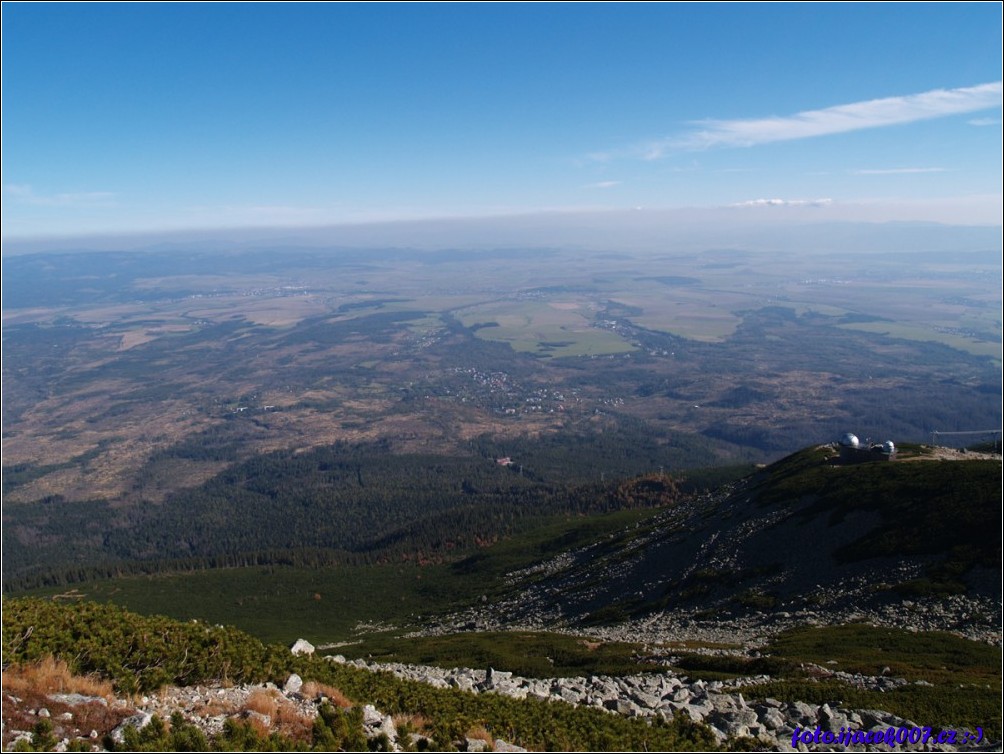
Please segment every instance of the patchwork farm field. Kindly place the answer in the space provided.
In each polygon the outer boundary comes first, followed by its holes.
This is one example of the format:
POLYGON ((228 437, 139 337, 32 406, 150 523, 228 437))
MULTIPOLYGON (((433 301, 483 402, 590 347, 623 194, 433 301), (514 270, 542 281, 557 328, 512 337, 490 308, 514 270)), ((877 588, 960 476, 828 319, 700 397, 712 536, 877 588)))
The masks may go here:
POLYGON ((979 253, 952 259, 911 253, 855 257, 853 278, 844 259, 830 255, 762 255, 736 250, 682 256, 517 250, 496 253, 290 250, 236 254, 92 253, 11 257, 4 266, 4 501, 103 499, 123 507, 162 500, 174 490, 200 483, 229 463, 265 451, 384 439, 399 449, 462 450, 481 434, 512 438, 568 433, 584 435, 613 428, 673 445, 676 436, 704 443, 704 458, 668 457, 667 464, 764 459, 856 426, 903 440, 923 440, 931 433, 999 426, 1001 322, 1000 260, 979 253), (227 448, 203 459, 187 449, 208 443, 227 448))

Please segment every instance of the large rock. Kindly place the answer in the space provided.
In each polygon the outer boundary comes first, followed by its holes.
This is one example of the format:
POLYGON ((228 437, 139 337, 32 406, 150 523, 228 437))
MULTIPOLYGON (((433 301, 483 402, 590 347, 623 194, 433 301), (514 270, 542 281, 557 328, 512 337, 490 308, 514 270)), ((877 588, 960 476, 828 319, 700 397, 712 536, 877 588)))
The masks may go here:
POLYGON ((391 715, 386 715, 383 720, 377 733, 382 733, 386 735, 391 743, 396 742, 397 736, 397 728, 391 715))
POLYGON ((141 730, 147 726, 152 720, 152 715, 146 712, 141 711, 123 720, 110 734, 113 741, 120 744, 124 741, 125 730, 130 727, 141 730))
POLYGON ((448 683, 455 688, 465 691, 474 691, 474 680, 468 675, 455 675, 448 678, 448 683))
POLYGON ((490 690, 505 682, 511 681, 512 677, 512 672, 499 671, 489 668, 484 682, 484 688, 490 690))
POLYGON ((653 695, 644 691, 639 690, 632 693, 631 695, 631 699, 644 709, 653 710, 657 709, 661 703, 661 697, 653 695))
POLYGON ((583 694, 580 690, 570 687, 562 687, 557 696, 564 701, 571 704, 576 705, 582 702, 583 698, 583 694))
POLYGON ((688 704, 680 705, 679 710, 687 712, 691 719, 697 722, 703 721, 704 719, 715 711, 709 700, 705 698, 695 700, 688 704))
POLYGON ((758 717, 760 721, 768 730, 777 730, 782 728, 785 723, 784 716, 776 709, 770 708, 758 717))
POLYGON ((660 685, 660 693, 664 698, 683 686, 682 682, 676 676, 664 676, 660 685))
POLYGON ((725 715, 725 724, 724 731, 731 737, 754 737, 750 727, 757 727, 758 720, 755 712, 749 709, 738 709, 725 715))
POLYGON ((604 708, 615 712, 621 715, 629 717, 633 717, 641 714, 642 710, 637 705, 630 701, 625 699, 620 698, 605 701, 603 704, 604 708))
POLYGON ((709 694, 707 698, 712 707, 716 712, 723 713, 729 713, 742 708, 733 696, 726 694, 709 694))
POLYGON ((524 748, 507 742, 501 739, 496 739, 494 746, 495 752, 527 752, 528 750, 524 748))
POLYGON ((283 688, 283 692, 286 694, 295 694, 299 693, 303 685, 303 682, 300 676, 294 673, 289 676, 283 688))
POLYGON ((92 703, 96 703, 107 707, 108 703, 105 698, 97 696, 88 696, 77 693, 56 693, 47 695, 47 698, 53 701, 65 704, 69 706, 74 706, 92 703))
POLYGON ((510 697, 520 699, 526 698, 528 691, 526 687, 519 685, 512 681, 509 680, 505 681, 501 681, 494 687, 493 692, 510 697))
POLYGON ((820 715, 820 723, 823 731, 838 732, 842 728, 846 729, 850 727, 850 721, 848 717, 838 712, 831 709, 827 703, 821 706, 820 715))
POLYGON ((682 686, 671 694, 670 699, 673 702, 680 704, 685 704, 689 702, 691 698, 691 692, 685 687, 682 686))
POLYGON ((315 651, 315 647, 304 639, 300 638, 291 646, 291 653, 295 655, 312 655, 315 651))
POLYGON ((791 702, 790 708, 792 712, 792 716, 802 727, 814 726, 817 720, 818 708, 814 706, 800 701, 791 702))

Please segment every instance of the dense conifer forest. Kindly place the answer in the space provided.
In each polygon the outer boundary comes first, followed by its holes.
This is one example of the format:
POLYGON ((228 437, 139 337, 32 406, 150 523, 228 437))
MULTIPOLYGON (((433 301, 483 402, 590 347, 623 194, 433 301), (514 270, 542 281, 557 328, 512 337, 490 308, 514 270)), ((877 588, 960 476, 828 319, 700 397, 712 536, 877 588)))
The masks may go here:
MULTIPOLYGON (((603 454, 605 468, 621 469, 618 454, 636 468, 656 463, 658 448, 634 456, 617 445, 622 439, 584 441, 581 448, 553 442, 499 444, 485 439, 474 444, 474 454, 467 457, 392 453, 387 442, 360 445, 341 443, 300 452, 279 450, 238 463, 201 485, 175 493, 161 504, 120 508, 102 500, 71 503, 55 498, 29 504, 7 504, 11 523, 3 527, 6 591, 133 573, 274 564, 315 567, 324 565, 433 560, 484 546, 558 515, 578 516, 629 508, 672 504, 680 494, 735 476, 746 468, 696 470, 678 480, 657 473, 658 489, 631 493, 632 486, 613 479, 571 484, 554 481, 550 467, 579 458, 575 471, 582 479, 595 475, 594 460, 603 454), (504 446, 520 461, 508 466, 497 463, 504 446)), ((195 450, 185 446, 175 452, 192 454, 195 450)), ((210 444, 205 452, 211 456, 218 451, 210 444)))

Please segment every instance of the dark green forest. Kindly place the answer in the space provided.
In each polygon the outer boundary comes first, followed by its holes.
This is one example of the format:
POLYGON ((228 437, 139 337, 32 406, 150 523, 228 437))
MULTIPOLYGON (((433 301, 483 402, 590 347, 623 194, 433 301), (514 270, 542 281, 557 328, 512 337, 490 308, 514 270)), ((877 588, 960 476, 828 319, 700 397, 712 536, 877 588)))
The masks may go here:
MULTIPOLYGON (((750 468, 695 470, 675 483, 667 479, 666 494, 625 495, 617 478, 575 485, 553 481, 552 467, 563 466, 577 455, 571 444, 511 442, 504 448, 525 461, 504 467, 495 460, 504 447, 487 439, 474 443, 473 454, 466 457, 393 453, 388 442, 360 445, 342 443, 301 452, 277 451, 237 463, 203 484, 170 495, 163 504, 118 507, 104 500, 68 502, 56 497, 26 504, 4 504, 4 590, 8 592, 126 574, 254 565, 312 566, 434 560, 482 547, 559 515, 588 515, 633 507, 671 504, 677 495, 714 485, 747 472, 750 468)), ((655 442, 633 454, 618 444, 627 439, 611 435, 608 440, 584 440, 579 472, 592 477, 591 460, 603 455, 612 470, 651 468, 659 461, 655 442)), ((215 458, 227 451, 210 442, 200 448, 189 442, 173 451, 186 458, 215 458)))

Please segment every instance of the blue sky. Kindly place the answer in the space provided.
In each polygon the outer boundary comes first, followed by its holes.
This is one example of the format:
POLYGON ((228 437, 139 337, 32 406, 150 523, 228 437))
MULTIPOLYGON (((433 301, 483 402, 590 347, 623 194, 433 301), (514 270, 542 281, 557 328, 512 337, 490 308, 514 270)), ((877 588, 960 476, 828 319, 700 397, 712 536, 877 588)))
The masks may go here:
POLYGON ((3 236, 15 237, 196 228, 325 224, 573 210, 745 206, 770 212, 787 205, 819 207, 826 216, 1000 223, 1001 210, 1001 7, 1000 3, 896 4, 173 4, 4 3, 2 20, 3 236))

